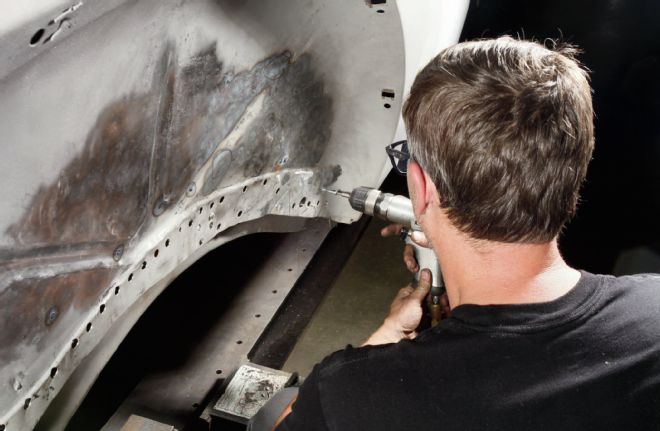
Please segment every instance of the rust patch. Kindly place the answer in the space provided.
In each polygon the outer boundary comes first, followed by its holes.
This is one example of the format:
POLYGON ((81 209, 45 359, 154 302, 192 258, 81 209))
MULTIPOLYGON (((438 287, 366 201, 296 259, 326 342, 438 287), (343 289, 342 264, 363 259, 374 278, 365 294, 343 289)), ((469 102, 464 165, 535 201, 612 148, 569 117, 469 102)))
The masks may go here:
POLYGON ((67 313, 72 309, 86 310, 94 304, 111 281, 111 269, 95 269, 75 273, 58 275, 52 278, 19 280, 13 283, 0 293, 0 325, 0 346, 0 363, 7 363, 14 359, 19 352, 15 350, 17 342, 36 347, 41 352, 50 342, 52 332, 64 335, 69 328, 61 324, 66 318, 67 313), (56 306, 58 310, 58 318, 50 325, 46 325, 44 319, 51 306, 56 306))

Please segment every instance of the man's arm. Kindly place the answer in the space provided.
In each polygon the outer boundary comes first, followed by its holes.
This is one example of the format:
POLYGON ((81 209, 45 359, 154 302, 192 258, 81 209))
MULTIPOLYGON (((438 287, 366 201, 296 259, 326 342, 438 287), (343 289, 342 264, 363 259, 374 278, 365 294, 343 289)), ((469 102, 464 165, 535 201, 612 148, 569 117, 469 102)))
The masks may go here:
MULTIPOLYGON (((383 323, 368 339, 362 346, 395 343, 403 339, 411 339, 415 338, 417 334, 415 330, 418 327, 423 315, 422 304, 426 297, 430 289, 431 283, 431 273, 427 269, 423 269, 416 289, 409 285, 400 290, 390 306, 390 311, 383 323)), ((272 430, 275 431, 284 420, 292 411, 293 404, 297 401, 298 397, 296 397, 287 405, 278 418, 272 430)))

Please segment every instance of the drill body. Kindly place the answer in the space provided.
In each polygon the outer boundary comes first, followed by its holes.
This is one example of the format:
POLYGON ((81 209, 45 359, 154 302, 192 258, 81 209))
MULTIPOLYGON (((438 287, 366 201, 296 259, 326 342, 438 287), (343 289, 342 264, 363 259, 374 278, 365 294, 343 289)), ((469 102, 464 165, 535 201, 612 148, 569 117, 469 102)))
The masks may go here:
POLYGON ((413 231, 422 231, 415 218, 410 199, 400 195, 395 195, 368 187, 358 187, 350 192, 330 190, 325 191, 347 198, 351 207, 355 210, 370 216, 375 216, 393 223, 402 224, 407 229, 402 235, 407 244, 413 245, 415 257, 421 270, 415 276, 415 280, 419 280, 420 272, 425 268, 431 271, 432 277, 432 284, 428 302, 432 326, 438 323, 441 317, 442 308, 440 302, 440 298, 445 291, 439 261, 431 248, 422 247, 414 243, 408 235, 413 231))

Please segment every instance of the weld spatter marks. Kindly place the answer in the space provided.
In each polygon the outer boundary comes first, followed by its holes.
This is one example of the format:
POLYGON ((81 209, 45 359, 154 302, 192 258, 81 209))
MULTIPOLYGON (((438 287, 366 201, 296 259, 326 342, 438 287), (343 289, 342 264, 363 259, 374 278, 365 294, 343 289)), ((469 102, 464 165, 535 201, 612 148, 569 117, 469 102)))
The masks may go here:
POLYGON ((239 148, 235 155, 238 165, 243 167, 242 174, 246 179, 285 168, 315 167, 322 156, 330 140, 333 121, 332 97, 326 93, 324 83, 314 68, 311 55, 303 54, 285 70, 280 79, 273 83, 265 100, 262 110, 250 129, 241 137, 239 148))

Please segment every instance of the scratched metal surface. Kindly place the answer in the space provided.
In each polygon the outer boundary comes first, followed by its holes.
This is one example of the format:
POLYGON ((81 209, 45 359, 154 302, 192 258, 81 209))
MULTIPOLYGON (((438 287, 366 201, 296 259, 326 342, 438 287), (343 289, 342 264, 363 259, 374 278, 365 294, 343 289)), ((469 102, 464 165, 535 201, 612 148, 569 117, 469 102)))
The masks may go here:
MULTIPOLYGON (((404 71, 402 34, 396 4, 345 0, 328 2, 315 0, 85 0, 32 0, 8 4, 0 20, 0 194, 0 413, 0 430, 31 429, 71 374, 131 307, 145 310, 154 294, 205 252, 233 238, 226 230, 251 221, 244 234, 259 230, 259 220, 269 215, 302 218, 322 217, 349 223, 357 216, 342 203, 322 195, 319 188, 376 185, 385 159, 382 147, 390 142, 397 122, 404 71)), ((290 230, 288 225, 269 222, 268 230, 290 230)))

